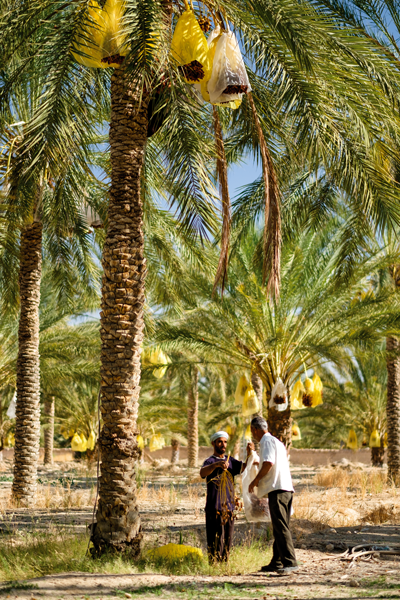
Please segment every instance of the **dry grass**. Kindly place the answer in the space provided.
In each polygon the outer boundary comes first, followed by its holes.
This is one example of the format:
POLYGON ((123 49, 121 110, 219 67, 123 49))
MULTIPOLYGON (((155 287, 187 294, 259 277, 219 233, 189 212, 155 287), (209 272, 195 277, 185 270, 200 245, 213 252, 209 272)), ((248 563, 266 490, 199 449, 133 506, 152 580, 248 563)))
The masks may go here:
POLYGON ((360 470, 350 471, 339 468, 330 468, 317 473, 314 477, 313 483, 318 486, 329 488, 339 488, 343 490, 356 490, 363 498, 368 494, 379 494, 388 489, 387 481, 387 475, 386 471, 379 469, 360 470))
MULTIPOLYGON (((64 486, 59 485, 53 486, 43 486, 39 485, 35 504, 35 508, 42 509, 59 509, 63 510, 75 508, 85 508, 92 507, 94 502, 95 489, 93 486, 89 489, 72 489, 70 485, 64 486)), ((9 490, 0 498, 0 513, 8 509, 18 508, 18 505, 12 500, 11 493, 9 490)))
POLYGON ((366 521, 375 525, 380 524, 391 522, 392 523, 400 522, 400 512, 395 510, 395 506, 389 506, 380 504, 366 514, 364 517, 366 521))
POLYGON ((398 522, 400 514, 400 506, 398 502, 398 490, 393 486, 388 486, 386 471, 379 469, 357 470, 351 471, 339 468, 327 468, 316 474, 313 480, 314 484, 323 490, 310 488, 295 496, 294 510, 296 518, 309 520, 315 530, 331 527, 339 527, 352 526, 360 524, 378 524, 386 522, 398 522))
POLYGON ((179 499, 179 495, 174 485, 167 486, 151 487, 145 482, 140 488, 138 492, 137 497, 139 503, 144 502, 155 502, 163 504, 168 504, 172 506, 177 506, 179 499))
POLYGON ((359 511, 354 506, 353 499, 348 497, 345 491, 339 488, 334 488, 322 493, 318 493, 312 490, 306 490, 295 496, 294 503, 295 518, 308 520, 313 523, 313 527, 316 531, 328 527, 342 527, 357 524, 361 518, 359 511))

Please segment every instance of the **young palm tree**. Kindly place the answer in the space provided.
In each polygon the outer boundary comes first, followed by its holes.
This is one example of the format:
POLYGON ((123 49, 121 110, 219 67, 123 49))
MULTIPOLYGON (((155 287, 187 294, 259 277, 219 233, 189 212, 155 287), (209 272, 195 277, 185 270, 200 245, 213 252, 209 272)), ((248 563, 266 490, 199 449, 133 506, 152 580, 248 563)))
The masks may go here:
POLYGON ((381 445, 371 447, 371 461, 374 466, 382 466, 385 452, 384 445, 387 430, 386 419, 386 397, 387 375, 385 365, 385 351, 382 343, 376 346, 368 345, 354 348, 346 364, 333 370, 328 368, 321 373, 324 384, 324 403, 315 409, 311 414, 307 411, 303 410, 296 413, 296 419, 302 431, 302 444, 306 447, 337 447, 342 442, 347 442, 349 430, 353 429, 357 432, 360 445, 370 445, 372 432, 378 431, 381 445))
MULTIPOLYGON (((65 305, 71 296, 77 273, 81 270, 81 281, 91 289, 98 271, 90 255, 90 242, 84 218, 81 195, 90 178, 87 167, 82 168, 82 155, 89 156, 85 148, 80 148, 78 140, 68 149, 59 150, 57 164, 47 161, 46 165, 35 165, 30 152, 23 148, 26 128, 35 118, 35 111, 45 87, 45 78, 33 69, 19 86, 13 90, 3 111, 3 129, 1 133, 4 150, 0 159, 2 170, 2 209, 8 217, 8 225, 2 236, 2 250, 0 258, 2 268, 1 281, 4 294, 2 299, 3 309, 15 310, 19 304, 20 311, 18 337, 16 429, 15 434, 14 477, 12 491, 14 500, 20 504, 32 504, 35 500, 40 434, 40 391, 39 322, 40 289, 42 274, 42 256, 45 251, 54 262, 54 275, 58 282, 60 301, 65 305), (77 268, 73 283, 69 274, 74 264, 77 268), (31 176, 28 180, 26 174, 32 171, 31 176)), ((46 147, 47 157, 52 153, 54 162, 54 148, 46 147)))
MULTIPOLYGON (((198 305, 185 313, 179 318, 161 320, 156 338, 168 350, 192 351, 208 363, 234 365, 239 375, 245 370, 256 371, 262 380, 268 400, 273 386, 279 376, 289 389, 304 369, 317 368, 324 362, 340 365, 346 361, 349 349, 360 340, 380 340, 387 330, 396 331, 399 325, 396 313, 398 300, 393 290, 383 290, 354 302, 363 286, 368 289, 370 275, 380 265, 387 264, 388 257, 380 255, 366 256, 355 268, 352 278, 346 281, 337 281, 334 276, 338 239, 341 233, 335 232, 335 221, 318 234, 304 233, 283 248, 282 293, 279 302, 271 303, 265 298, 262 287, 262 271, 254 267, 253 258, 254 249, 258 242, 257 235, 248 240, 232 263, 231 274, 225 298, 209 301, 210 280, 200 274, 192 278, 192 284, 198 295, 198 305)), ((290 408, 279 414, 272 408, 267 411, 270 431, 290 446, 291 421, 290 408)))

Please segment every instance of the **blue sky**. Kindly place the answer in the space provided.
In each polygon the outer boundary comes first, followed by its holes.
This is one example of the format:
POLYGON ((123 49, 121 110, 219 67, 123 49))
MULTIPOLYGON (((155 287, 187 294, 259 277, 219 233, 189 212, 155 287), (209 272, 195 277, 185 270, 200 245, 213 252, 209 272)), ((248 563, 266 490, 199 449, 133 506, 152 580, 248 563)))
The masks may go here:
POLYGON ((254 162, 252 157, 249 157, 244 163, 231 167, 228 172, 229 187, 231 199, 233 199, 241 187, 250 183, 251 183, 261 176, 261 165, 254 162))

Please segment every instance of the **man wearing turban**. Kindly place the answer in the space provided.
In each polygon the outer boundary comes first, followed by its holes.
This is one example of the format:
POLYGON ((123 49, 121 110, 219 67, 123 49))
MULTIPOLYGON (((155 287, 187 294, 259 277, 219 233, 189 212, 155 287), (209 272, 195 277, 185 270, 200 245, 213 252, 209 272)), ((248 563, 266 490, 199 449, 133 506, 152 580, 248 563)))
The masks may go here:
MULTIPOLYGON (((211 436, 211 441, 214 451, 213 455, 206 459, 200 471, 200 476, 207 480, 207 494, 205 511, 208 554, 210 564, 228 560, 233 538, 234 522, 233 513, 235 509, 234 477, 238 475, 245 469, 248 460, 244 463, 225 454, 229 435, 224 431, 218 431, 211 436)), ((247 446, 247 456, 254 450, 254 444, 250 442, 247 446)))

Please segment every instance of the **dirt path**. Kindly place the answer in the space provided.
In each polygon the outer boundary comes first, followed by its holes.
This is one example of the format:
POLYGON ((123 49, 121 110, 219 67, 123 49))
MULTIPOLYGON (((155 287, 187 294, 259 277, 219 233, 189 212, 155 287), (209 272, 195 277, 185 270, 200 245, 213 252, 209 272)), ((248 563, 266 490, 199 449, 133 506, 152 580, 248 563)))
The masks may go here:
POLYGON ((368 598, 400 598, 400 561, 392 560, 380 560, 376 562, 360 563, 350 568, 348 564, 333 558, 328 560, 326 554, 316 551, 297 550, 298 557, 302 564, 299 572, 288 577, 281 577, 277 575, 267 576, 257 573, 253 574, 218 577, 196 576, 169 576, 149 573, 117 575, 102 574, 72 573, 54 575, 21 582, 25 589, 3 587, 4 596, 11 599, 26 598, 76 599, 91 598, 98 600, 102 598, 140 598, 141 600, 159 598, 205 599, 212 600, 230 598, 258 600, 269 599, 311 599, 316 600, 335 599, 340 600, 368 598))

